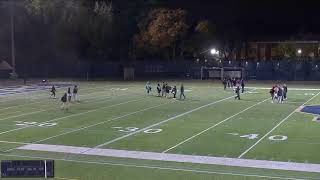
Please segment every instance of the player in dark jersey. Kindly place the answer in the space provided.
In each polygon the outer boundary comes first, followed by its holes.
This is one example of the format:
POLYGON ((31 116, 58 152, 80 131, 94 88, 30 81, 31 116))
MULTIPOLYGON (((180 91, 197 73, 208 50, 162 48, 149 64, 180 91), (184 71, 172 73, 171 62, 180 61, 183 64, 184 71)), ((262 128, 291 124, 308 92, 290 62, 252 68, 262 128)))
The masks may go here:
POLYGON ((284 84, 283 87, 283 94, 284 100, 287 100, 287 96, 288 88, 286 84, 284 84))
POLYGON ((244 93, 245 84, 243 79, 242 78, 240 82, 241 86, 241 92, 244 93))
POLYGON ((64 110, 68 110, 68 101, 67 97, 68 99, 67 94, 66 92, 62 97, 61 100, 62 104, 61 109, 64 110))
POLYGON ((166 92, 165 97, 169 98, 170 96, 171 85, 170 87, 167 83, 166 86, 166 92))
POLYGON ((224 90, 226 90, 227 84, 227 79, 225 77, 222 82, 224 87, 224 90))
POLYGON ((54 85, 53 85, 50 92, 51 92, 50 99, 52 96, 55 100, 56 98, 56 89, 54 85))
POLYGON ((175 85, 172 89, 171 93, 173 94, 173 99, 177 99, 176 98, 177 89, 175 85))
POLYGON ((76 84, 73 89, 73 97, 74 101, 79 101, 78 96, 78 87, 76 84))
POLYGON ((158 95, 159 97, 161 92, 161 88, 160 84, 157 84, 157 89, 158 95))
POLYGON ((186 98, 184 92, 184 86, 185 85, 181 84, 180 91, 180 101, 182 98, 182 96, 184 100, 186 98))
POLYGON ((69 86, 67 93, 67 101, 70 102, 71 102, 72 95, 71 92, 71 88, 69 86))
POLYGON ((235 91, 235 92, 237 96, 234 98, 240 100, 240 87, 241 86, 237 85, 235 91))

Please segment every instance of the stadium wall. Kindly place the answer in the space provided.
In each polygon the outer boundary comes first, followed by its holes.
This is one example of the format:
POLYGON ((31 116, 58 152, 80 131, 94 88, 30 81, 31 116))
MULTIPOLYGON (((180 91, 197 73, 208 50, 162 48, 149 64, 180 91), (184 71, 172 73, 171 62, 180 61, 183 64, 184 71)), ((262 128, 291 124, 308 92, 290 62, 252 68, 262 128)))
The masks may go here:
POLYGON ((117 78, 121 79, 123 76, 123 68, 129 66, 135 68, 135 77, 140 78, 187 78, 200 79, 200 72, 201 66, 230 67, 243 67, 245 70, 245 79, 268 80, 310 80, 315 81, 320 80, 320 61, 301 60, 301 61, 292 60, 270 61, 266 61, 260 62, 247 60, 235 61, 227 61, 223 62, 217 61, 213 61, 205 63, 203 62, 197 62, 190 60, 175 62, 171 62, 158 60, 140 61, 134 63, 126 61, 116 62, 92 62, 83 60, 76 63, 61 63, 39 64, 34 64, 16 68, 19 75, 24 74, 29 77, 50 78, 72 77, 77 78, 117 78))

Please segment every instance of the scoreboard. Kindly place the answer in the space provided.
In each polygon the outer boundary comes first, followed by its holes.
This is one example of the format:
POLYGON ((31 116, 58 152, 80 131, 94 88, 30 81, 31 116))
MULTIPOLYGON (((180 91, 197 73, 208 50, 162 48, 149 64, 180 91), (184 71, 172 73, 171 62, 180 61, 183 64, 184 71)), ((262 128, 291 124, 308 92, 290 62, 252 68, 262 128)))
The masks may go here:
POLYGON ((1 161, 1 178, 54 178, 54 161, 52 160, 5 160, 1 161))

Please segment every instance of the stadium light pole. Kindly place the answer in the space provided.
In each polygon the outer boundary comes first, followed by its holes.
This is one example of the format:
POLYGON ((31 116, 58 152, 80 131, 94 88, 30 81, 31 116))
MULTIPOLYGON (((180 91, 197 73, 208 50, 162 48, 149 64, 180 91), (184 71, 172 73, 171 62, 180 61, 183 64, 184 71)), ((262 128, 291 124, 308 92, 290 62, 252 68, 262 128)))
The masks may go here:
POLYGON ((15 53, 15 38, 14 27, 15 29, 14 24, 14 0, 11 0, 10 3, 10 18, 11 34, 11 51, 12 65, 12 69, 13 67, 12 72, 13 70, 12 75, 15 76, 16 74, 16 70, 15 53))

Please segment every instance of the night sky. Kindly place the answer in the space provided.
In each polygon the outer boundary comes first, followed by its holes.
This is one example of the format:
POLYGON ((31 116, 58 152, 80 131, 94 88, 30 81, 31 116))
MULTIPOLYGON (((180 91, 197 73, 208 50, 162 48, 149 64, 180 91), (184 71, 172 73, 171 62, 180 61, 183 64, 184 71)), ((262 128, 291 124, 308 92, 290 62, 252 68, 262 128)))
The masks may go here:
POLYGON ((207 18, 217 25, 217 32, 222 33, 231 31, 235 31, 238 33, 248 37, 263 36, 284 36, 288 37, 300 33, 305 33, 320 34, 320 2, 305 0, 296 1, 292 0, 223 0, 219 1, 215 0, 208 1, 202 0, 170 0, 170 6, 175 7, 181 7, 189 11, 193 18, 207 18))

